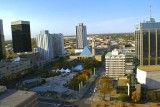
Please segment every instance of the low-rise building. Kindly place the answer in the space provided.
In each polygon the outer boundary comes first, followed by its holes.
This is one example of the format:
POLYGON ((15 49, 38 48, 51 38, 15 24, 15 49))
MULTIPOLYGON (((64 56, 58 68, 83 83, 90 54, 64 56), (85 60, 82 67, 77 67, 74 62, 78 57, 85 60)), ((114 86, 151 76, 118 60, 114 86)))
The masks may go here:
POLYGON ((27 59, 22 59, 19 58, 15 59, 11 61, 11 60, 0 62, 0 79, 1 79, 8 76, 13 76, 13 77, 17 75, 17 73, 21 74, 22 75, 26 73, 26 70, 32 67, 31 61, 27 59))
POLYGON ((146 66, 139 66, 137 69, 137 73, 136 77, 138 82, 142 84, 147 85, 145 86, 149 89, 159 89, 160 87, 160 65, 148 65, 146 66))
POLYGON ((37 51, 35 52, 28 52, 18 53, 19 57, 21 58, 30 59, 33 66, 34 65, 39 65, 40 55, 41 54, 37 51))
POLYGON ((27 87, 28 88, 40 85, 42 81, 42 79, 40 78, 33 78, 35 79, 31 79, 25 80, 23 82, 23 86, 27 87))
MULTIPOLYGON (((6 89, 5 91, 1 92, 0 93, 0 107, 37 107, 38 103, 37 98, 37 94, 34 92, 27 91, 15 90, 6 89)), ((5 87, 3 86, 2 86, 3 89, 5 87)), ((1 90, 1 86, 0 89, 1 90)))

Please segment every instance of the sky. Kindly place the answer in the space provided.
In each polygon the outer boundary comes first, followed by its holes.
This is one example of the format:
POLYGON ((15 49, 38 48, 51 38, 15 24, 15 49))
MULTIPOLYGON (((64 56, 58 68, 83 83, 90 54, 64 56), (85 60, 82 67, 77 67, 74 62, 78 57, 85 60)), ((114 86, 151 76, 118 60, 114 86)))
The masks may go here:
POLYGON ((135 25, 141 23, 139 22, 148 21, 150 17, 150 5, 152 5, 151 10, 151 16, 155 18, 156 21, 160 22, 160 0, 0 0, 0 17, 3 21, 3 25, 5 40, 12 40, 11 29, 11 22, 19 20, 30 21, 31 33, 31 38, 35 38, 38 33, 42 30, 49 30, 50 33, 63 33, 64 36, 71 35, 75 35, 76 33, 75 26, 83 22, 87 27, 87 34, 116 33, 134 32, 135 25))

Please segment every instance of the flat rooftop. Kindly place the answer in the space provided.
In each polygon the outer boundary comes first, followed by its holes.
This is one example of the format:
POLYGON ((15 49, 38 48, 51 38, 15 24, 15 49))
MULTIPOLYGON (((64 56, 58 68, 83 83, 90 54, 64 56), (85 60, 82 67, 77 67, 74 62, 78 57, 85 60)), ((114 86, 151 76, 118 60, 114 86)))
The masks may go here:
POLYGON ((122 79, 119 79, 118 82, 118 86, 127 86, 127 83, 129 83, 129 79, 124 79, 126 78, 122 79))
POLYGON ((159 71, 160 71, 160 65, 147 65, 145 66, 139 66, 138 69, 148 72, 159 71))
POLYGON ((11 25, 15 25, 24 24, 30 24, 30 22, 29 21, 25 21, 19 20, 17 21, 11 22, 11 25))
POLYGON ((14 107, 18 105, 23 102, 24 102, 28 99, 32 98, 32 97, 37 93, 28 91, 14 90, 6 90, 5 92, 1 93, 0 94, 0 107, 14 107))

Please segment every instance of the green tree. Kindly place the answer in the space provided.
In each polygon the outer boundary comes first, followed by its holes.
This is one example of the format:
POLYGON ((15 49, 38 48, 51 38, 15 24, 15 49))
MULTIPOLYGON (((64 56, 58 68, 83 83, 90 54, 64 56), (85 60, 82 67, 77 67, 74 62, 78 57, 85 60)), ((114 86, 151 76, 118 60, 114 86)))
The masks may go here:
POLYGON ((118 97, 119 100, 123 102, 125 102, 129 101, 129 96, 126 94, 120 94, 118 97))
POLYGON ((151 91, 147 92, 146 98, 148 99, 146 100, 150 100, 154 101, 158 100, 157 95, 155 91, 151 91))

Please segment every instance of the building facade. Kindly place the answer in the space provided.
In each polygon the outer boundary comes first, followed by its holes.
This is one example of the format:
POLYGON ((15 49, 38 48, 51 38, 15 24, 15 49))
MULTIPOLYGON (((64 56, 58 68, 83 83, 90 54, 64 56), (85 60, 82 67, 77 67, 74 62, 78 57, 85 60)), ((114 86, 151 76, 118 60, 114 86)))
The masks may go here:
POLYGON ((16 22, 12 22, 11 25, 12 33, 12 37, 13 47, 14 53, 25 52, 30 52, 32 51, 31 40, 30 24, 30 22, 28 21, 14 21, 16 22))
POLYGON ((39 64, 40 56, 39 52, 35 51, 37 52, 30 52, 18 53, 18 56, 21 58, 25 59, 29 59, 30 60, 32 65, 34 66, 38 66, 39 64))
POLYGON ((4 58, 6 54, 5 48, 4 44, 5 45, 4 37, 3 28, 3 23, 1 19, 0 20, 0 60, 4 58))
POLYGON ((118 54, 118 52, 116 49, 111 52, 108 52, 105 56, 105 62, 106 72, 106 76, 107 76, 114 79, 118 79, 120 77, 125 75, 125 55, 123 54, 118 54))
POLYGON ((49 31, 45 30, 46 31, 41 31, 39 35, 37 35, 37 44, 38 50, 40 54, 40 58, 43 60, 51 60, 55 58, 57 56, 62 56, 64 53, 64 45, 63 34, 59 33, 61 34, 50 34, 49 31))
POLYGON ((86 35, 87 36, 86 26, 83 25, 83 23, 80 23, 79 26, 76 26, 76 41, 77 49, 83 49, 84 47, 88 45, 87 39, 86 35))
POLYGON ((159 83, 160 85, 160 77, 159 79, 160 75, 160 66, 158 65, 147 65, 145 66, 139 66, 137 69, 137 73, 136 77, 138 82, 147 86, 148 89, 159 89, 160 87, 159 83))
POLYGON ((24 75, 22 74, 26 74, 28 69, 32 67, 32 64, 30 60, 26 59, 21 59, 18 61, 6 61, 0 62, 0 79, 11 76, 12 77, 16 77, 17 74, 24 75))
POLYGON ((57 34, 52 34, 54 38, 54 50, 55 56, 63 56, 64 54, 64 43, 63 34, 61 33, 57 34))
POLYGON ((140 25, 136 27, 135 33, 136 49, 136 56, 139 61, 139 65, 156 65, 160 64, 160 44, 159 46, 160 42, 160 22, 156 22, 152 17, 150 20, 150 21, 145 22, 141 23, 140 24, 140 25))

